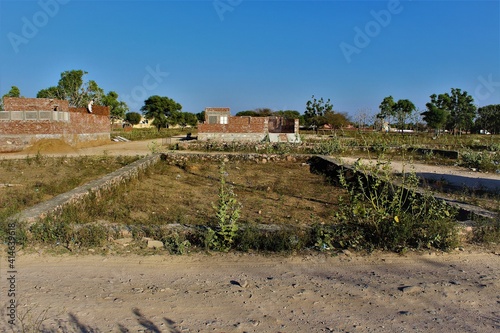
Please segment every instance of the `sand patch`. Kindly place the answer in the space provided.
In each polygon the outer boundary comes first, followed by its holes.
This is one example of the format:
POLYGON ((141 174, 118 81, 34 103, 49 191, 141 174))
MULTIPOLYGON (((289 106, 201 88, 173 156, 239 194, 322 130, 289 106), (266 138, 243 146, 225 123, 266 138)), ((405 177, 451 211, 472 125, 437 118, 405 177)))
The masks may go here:
POLYGON ((43 139, 36 142, 31 146, 22 151, 25 153, 31 153, 35 154, 40 153, 51 153, 49 154, 58 153, 73 153, 77 152, 77 149, 72 147, 61 139, 43 139))

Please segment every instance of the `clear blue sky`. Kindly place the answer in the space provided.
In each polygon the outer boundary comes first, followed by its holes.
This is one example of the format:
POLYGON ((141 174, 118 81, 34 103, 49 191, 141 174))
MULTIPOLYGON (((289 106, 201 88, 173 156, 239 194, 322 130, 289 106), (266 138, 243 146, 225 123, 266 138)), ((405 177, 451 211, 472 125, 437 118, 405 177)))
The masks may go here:
POLYGON ((500 1, 282 1, 222 0, 190 1, 94 1, 74 0, 0 1, 0 95, 6 94, 12 85, 18 86, 25 97, 35 97, 38 90, 56 85, 62 71, 82 69, 88 72, 85 80, 94 80, 107 92, 114 89, 133 111, 138 111, 146 98, 152 95, 167 96, 182 104, 183 110, 196 113, 209 106, 230 107, 233 112, 263 107, 304 111, 305 104, 312 95, 331 99, 335 110, 348 113, 353 117, 363 111, 374 114, 383 98, 391 94, 396 99, 409 99, 423 111, 430 95, 449 92, 452 87, 468 91, 474 97, 477 105, 500 104, 500 1))

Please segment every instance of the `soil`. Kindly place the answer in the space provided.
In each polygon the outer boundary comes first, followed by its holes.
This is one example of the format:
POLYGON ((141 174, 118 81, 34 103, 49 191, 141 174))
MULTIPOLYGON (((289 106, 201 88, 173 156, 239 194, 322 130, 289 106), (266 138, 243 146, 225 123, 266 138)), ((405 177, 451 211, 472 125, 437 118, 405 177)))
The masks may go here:
MULTIPOLYGON (((7 322, 6 302, 14 298, 18 304, 17 313, 27 325, 33 327, 45 317, 43 332, 491 332, 500 331, 500 253, 488 249, 466 248, 447 253, 433 252, 405 254, 377 253, 367 256, 345 252, 337 256, 320 254, 284 256, 270 256, 254 254, 196 254, 180 256, 162 255, 141 256, 133 255, 82 255, 52 255, 40 250, 35 254, 18 253, 15 262, 16 296, 8 299, 8 263, 4 249, 0 264, 2 305, 3 313, 0 319, 0 332, 20 332, 21 319, 17 319, 18 326, 14 327, 7 322)), ((113 155, 145 155, 150 153, 148 145, 152 140, 144 142, 113 143, 105 146, 79 149, 75 152, 51 152, 46 155, 65 156, 106 154, 113 155)), ((440 172, 445 175, 447 169, 455 175, 470 177, 470 171, 452 167, 439 167, 440 172)), ((25 158, 25 153, 0 154, 0 158, 25 158)))
MULTIPOLYGON (((99 256, 95 255, 75 256, 54 256, 42 254, 19 255, 16 264, 18 315, 26 314, 25 323, 36 323, 36 318, 40 313, 47 318, 43 332, 424 332, 492 332, 500 330, 500 253, 457 251, 451 254, 433 253, 410 254, 405 256, 383 253, 366 256, 353 255, 347 251, 336 257, 320 254, 283 257, 246 254, 199 254, 180 256, 99 256)), ((2 295, 6 295, 7 284, 2 282, 2 295)), ((8 276, 3 265, 2 277, 8 276)))

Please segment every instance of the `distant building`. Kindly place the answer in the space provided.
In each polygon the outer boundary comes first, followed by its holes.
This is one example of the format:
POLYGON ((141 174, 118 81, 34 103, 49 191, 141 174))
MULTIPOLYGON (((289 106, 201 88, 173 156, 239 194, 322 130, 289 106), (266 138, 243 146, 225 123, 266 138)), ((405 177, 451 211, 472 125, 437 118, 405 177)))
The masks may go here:
POLYGON ((205 119, 204 123, 198 125, 198 140, 207 141, 207 140, 226 141, 262 141, 267 138, 272 142, 300 142, 299 129, 299 119, 286 119, 282 117, 276 117, 272 116, 268 117, 230 116, 230 108, 222 107, 216 108, 210 107, 205 109, 205 119))

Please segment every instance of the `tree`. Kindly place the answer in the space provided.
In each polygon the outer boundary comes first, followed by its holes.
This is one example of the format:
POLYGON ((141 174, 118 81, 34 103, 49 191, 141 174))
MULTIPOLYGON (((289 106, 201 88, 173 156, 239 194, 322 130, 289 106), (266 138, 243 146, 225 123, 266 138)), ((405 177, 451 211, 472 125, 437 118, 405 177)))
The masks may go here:
POLYGON ((473 125, 473 121, 476 115, 476 106, 472 103, 474 102, 473 97, 469 95, 466 91, 462 92, 457 88, 452 88, 448 107, 450 112, 448 126, 456 132, 458 129, 460 133, 464 128, 466 131, 470 131, 473 125))
POLYGON ((241 111, 236 113, 235 116, 246 116, 257 117, 259 116, 256 111, 252 110, 247 110, 245 111, 241 111))
POLYGON ((489 105, 482 107, 478 108, 478 117, 475 122, 477 127, 481 130, 486 130, 491 133, 496 134, 500 134, 500 103, 495 105, 489 105))
POLYGON ((405 127, 406 119, 411 116, 411 115, 416 109, 415 105, 409 100, 407 99, 401 99, 403 100, 398 100, 398 101, 394 107, 394 111, 396 115, 398 121, 398 125, 401 129, 402 134, 405 127))
POLYGON ((205 120, 205 111, 202 111, 196 114, 196 115, 198 122, 203 123, 205 120))
POLYGON ((312 126, 316 128, 320 126, 325 124, 327 121, 325 117, 325 112, 333 112, 333 106, 328 98, 326 102, 321 97, 318 101, 313 94, 311 101, 310 99, 306 104, 306 109, 304 115, 305 120, 307 125, 312 126))
POLYGON ((430 96, 431 100, 429 103, 426 103, 427 111, 422 113, 423 119, 427 124, 430 127, 436 130, 438 134, 443 128, 447 122, 450 113, 448 109, 448 105, 450 104, 450 100, 448 94, 441 94, 438 96, 434 94, 430 96))
POLYGON ((2 97, 20 97, 20 91, 18 87, 16 86, 12 86, 9 92, 2 97))
POLYGON ((159 130, 163 127, 168 127, 169 123, 169 118, 172 117, 173 113, 181 110, 182 106, 171 98, 154 95, 145 100, 144 105, 141 109, 144 115, 148 119, 154 119, 153 124, 159 130))
POLYGON ((389 97, 385 97, 379 106, 380 112, 376 116, 376 118, 383 120, 389 119, 389 123, 392 117, 396 118, 398 126, 401 130, 402 134, 405 127, 406 120, 416 109, 415 105, 411 101, 407 99, 401 99, 395 102, 392 96, 387 96, 389 97))
POLYGON ((102 105, 102 99, 104 96, 104 91, 99 87, 95 81, 91 80, 85 83, 84 84, 83 77, 87 72, 80 70, 71 70, 63 72, 57 86, 55 86, 40 90, 37 94, 37 98, 54 98, 64 100, 68 100, 70 106, 79 107, 83 107, 87 105, 90 100, 94 100, 94 103, 98 105, 102 105))
POLYGON ((140 123, 142 117, 141 114, 140 114, 136 112, 129 112, 125 114, 125 120, 131 124, 132 125, 136 125, 140 123))
POLYGON ((20 91, 18 87, 16 86, 12 86, 8 93, 4 94, 1 100, 0 98, 0 111, 4 110, 3 109, 3 97, 20 97, 20 91))
POLYGON ((376 116, 377 119, 380 119, 388 122, 389 123, 391 122, 391 118, 395 116, 394 108, 396 104, 392 96, 387 96, 389 97, 385 97, 379 106, 380 112, 376 116))
POLYGON ((110 91, 107 95, 103 96, 102 101, 102 105, 109 107, 110 111, 110 117, 113 124, 115 120, 122 119, 126 116, 126 114, 129 110, 129 109, 126 103, 122 101, 118 101, 118 95, 115 91, 110 91))
POLYGON ((301 114, 300 113, 299 111, 293 110, 279 110, 279 111, 272 112, 274 116, 278 116, 282 117, 286 119, 300 119, 301 114))

